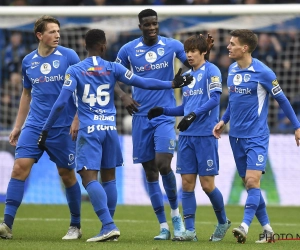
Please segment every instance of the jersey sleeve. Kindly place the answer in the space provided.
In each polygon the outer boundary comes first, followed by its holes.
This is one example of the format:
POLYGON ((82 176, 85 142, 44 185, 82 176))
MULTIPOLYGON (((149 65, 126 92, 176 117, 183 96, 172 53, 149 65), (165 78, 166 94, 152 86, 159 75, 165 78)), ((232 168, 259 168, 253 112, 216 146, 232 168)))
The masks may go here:
POLYGON ((274 72, 270 70, 268 71, 266 71, 263 78, 260 83, 273 97, 274 98, 279 95, 283 94, 282 90, 279 84, 276 76, 274 72))
POLYGON ((74 50, 70 49, 68 52, 68 56, 69 64, 72 65, 76 64, 81 61, 80 60, 80 59, 76 52, 74 50))
POLYGON ((76 73, 73 66, 70 66, 67 70, 65 74, 65 78, 64 83, 62 88, 65 89, 70 90, 68 91, 74 92, 77 86, 77 80, 76 73))
POLYGON ((215 92, 221 92, 222 94, 222 78, 220 70, 214 65, 212 64, 210 64, 210 66, 207 77, 208 81, 209 84, 208 89, 210 93, 215 92))
POLYGON ((126 45, 122 46, 117 55, 116 61, 114 62, 121 64, 127 68, 131 65, 130 64, 129 60, 126 46, 124 46, 126 45))
POLYGON ((176 40, 174 40, 174 45, 176 53, 176 56, 183 64, 187 59, 184 49, 184 46, 180 41, 176 40))

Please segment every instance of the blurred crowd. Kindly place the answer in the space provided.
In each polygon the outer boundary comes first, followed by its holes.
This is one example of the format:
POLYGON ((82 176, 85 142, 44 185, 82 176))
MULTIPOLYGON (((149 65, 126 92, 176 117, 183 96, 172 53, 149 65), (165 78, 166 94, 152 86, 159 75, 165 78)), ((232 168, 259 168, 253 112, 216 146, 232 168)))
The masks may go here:
POLYGON ((95 5, 207 5, 230 4, 279 4, 296 3, 300 3, 300 0, 286 0, 288 1, 282 0, 0 0, 0 5, 27 6, 25 5, 34 6, 67 6, 86 5, 84 6, 95 5))

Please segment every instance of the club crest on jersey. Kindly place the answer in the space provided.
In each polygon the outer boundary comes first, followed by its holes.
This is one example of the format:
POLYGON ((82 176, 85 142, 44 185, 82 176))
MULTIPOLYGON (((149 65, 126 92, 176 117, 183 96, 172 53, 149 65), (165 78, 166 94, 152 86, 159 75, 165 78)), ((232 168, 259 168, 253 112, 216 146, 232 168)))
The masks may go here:
POLYGON ((158 55, 163 56, 164 54, 164 48, 158 48, 157 51, 158 55))
POLYGON ((251 76, 250 74, 245 74, 244 77, 244 82, 248 82, 250 80, 251 76))
POLYGON ((238 85, 241 84, 242 80, 242 75, 240 74, 236 74, 233 79, 233 81, 234 85, 238 85))
POLYGON ((202 73, 200 73, 199 75, 198 73, 197 80, 197 81, 201 81, 202 77, 202 73))
POLYGON ((46 74, 50 73, 51 71, 51 65, 48 63, 43 63, 40 68, 41 73, 46 74))
POLYGON ((53 60, 53 66, 54 68, 58 68, 60 64, 60 61, 59 60, 55 60, 54 62, 53 60))
POLYGON ((155 62, 157 58, 157 54, 153 51, 150 51, 146 53, 145 58, 147 62, 151 63, 155 62))

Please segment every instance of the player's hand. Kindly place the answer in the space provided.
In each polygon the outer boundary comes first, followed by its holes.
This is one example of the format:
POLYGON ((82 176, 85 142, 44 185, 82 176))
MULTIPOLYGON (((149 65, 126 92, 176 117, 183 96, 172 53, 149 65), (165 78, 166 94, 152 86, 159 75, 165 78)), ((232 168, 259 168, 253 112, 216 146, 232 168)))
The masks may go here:
POLYGON ((161 115, 163 115, 163 113, 164 109, 161 107, 153 107, 155 108, 151 108, 148 112, 148 119, 151 120, 153 118, 157 117, 161 115))
POLYGON ((207 52, 208 52, 213 48, 214 44, 214 40, 212 36, 208 33, 207 36, 207 40, 206 38, 207 44, 207 52))
POLYGON ((133 99, 127 94, 124 94, 121 98, 122 102, 124 106, 127 110, 130 116, 131 114, 131 116, 135 113, 139 111, 138 108, 141 105, 133 99))
POLYGON ((220 139, 221 138, 221 134, 225 128, 225 124, 223 120, 222 120, 218 123, 217 123, 213 129, 213 135, 214 135, 216 139, 220 139))
POLYGON ((193 112, 191 112, 191 113, 185 116, 184 117, 180 122, 177 127, 177 130, 178 128, 180 132, 187 130, 188 128, 195 119, 196 118, 196 114, 193 112))
POLYGON ((10 132, 9 138, 9 142, 12 146, 16 146, 19 136, 21 132, 21 129, 16 128, 15 127, 11 133, 10 132))
POLYGON ((180 68, 174 78, 172 84, 172 88, 179 88, 189 85, 193 80, 193 76, 192 76, 189 74, 187 74, 183 76, 181 75, 182 69, 183 68, 180 68))
POLYGON ((42 150, 46 150, 47 148, 45 145, 46 140, 48 135, 48 131, 43 130, 40 135, 38 139, 38 143, 37 141, 38 147, 42 150))
POLYGON ((71 136, 73 141, 75 141, 77 138, 79 127, 79 122, 78 115, 76 112, 76 114, 71 125, 69 133, 71 136))
POLYGON ((295 137, 296 143, 299 148, 300 144, 300 129, 299 127, 296 131, 295 129, 295 137))

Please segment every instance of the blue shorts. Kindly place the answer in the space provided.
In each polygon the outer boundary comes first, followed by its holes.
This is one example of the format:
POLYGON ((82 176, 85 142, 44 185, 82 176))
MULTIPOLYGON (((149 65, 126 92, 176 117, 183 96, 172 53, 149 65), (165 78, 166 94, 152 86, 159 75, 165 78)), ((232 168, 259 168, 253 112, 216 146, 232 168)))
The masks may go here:
MULTIPOLYGON (((46 151, 50 158, 59 168, 75 169, 75 141, 72 141, 71 135, 69 133, 70 127, 65 127, 61 128, 53 128, 49 131, 46 143, 47 150, 46 151)), ((22 158, 28 158, 35 159, 35 162, 38 162, 43 153, 43 150, 39 149, 37 143, 39 136, 41 132, 41 128, 26 126, 22 129, 17 145, 15 155, 15 159, 22 158)))
POLYGON ((175 149, 176 137, 174 126, 175 125, 175 121, 174 117, 160 116, 150 120, 145 116, 133 116, 132 127, 133 154, 133 163, 143 163, 154 159, 156 153, 168 153, 173 154, 175 149))
POLYGON ((244 178, 246 174, 246 170, 255 170, 262 171, 264 174, 267 160, 268 150, 269 139, 269 135, 259 136, 261 137, 247 138, 243 138, 229 137, 230 142, 234 157, 237 169, 240 177, 244 178))
POLYGON ((116 130, 99 130, 95 129, 94 131, 89 133, 87 128, 80 129, 78 133, 76 145, 76 158, 77 172, 84 168, 88 170, 95 170, 100 171, 101 168, 108 169, 123 165, 123 159, 119 139, 117 131, 114 126, 106 126, 108 127, 112 127, 116 130))
POLYGON ((183 174, 197 174, 200 176, 211 176, 218 175, 219 169, 218 143, 218 140, 213 136, 183 136, 179 135, 178 145, 177 160, 176 173, 183 174))

